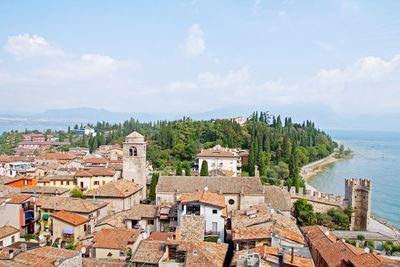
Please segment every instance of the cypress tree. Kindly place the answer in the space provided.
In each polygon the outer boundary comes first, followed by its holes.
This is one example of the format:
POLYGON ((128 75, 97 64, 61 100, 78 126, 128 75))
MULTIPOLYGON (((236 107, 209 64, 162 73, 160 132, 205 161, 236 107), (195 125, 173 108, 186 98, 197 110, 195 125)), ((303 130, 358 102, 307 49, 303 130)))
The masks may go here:
POLYGON ((185 167, 185 176, 191 176, 191 167, 190 163, 187 163, 185 167))
POLYGON ((153 173, 150 186, 149 198, 153 201, 155 201, 156 197, 156 187, 158 182, 159 174, 157 173, 153 173))
POLYGON ((201 167, 200 176, 209 176, 208 169, 208 163, 205 159, 204 161, 203 159, 201 167))
POLYGON ((181 162, 179 162, 177 163, 176 172, 176 176, 182 176, 183 171, 182 168, 181 162))
POLYGON ((255 148, 254 150, 255 143, 253 142, 250 149, 249 153, 248 168, 249 176, 255 176, 255 148))

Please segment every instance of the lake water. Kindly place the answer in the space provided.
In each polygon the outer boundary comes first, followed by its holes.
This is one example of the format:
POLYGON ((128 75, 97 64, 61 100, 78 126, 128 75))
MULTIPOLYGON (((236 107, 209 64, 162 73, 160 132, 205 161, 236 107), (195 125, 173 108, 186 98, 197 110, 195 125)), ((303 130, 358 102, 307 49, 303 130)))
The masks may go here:
POLYGON ((344 182, 345 178, 370 178, 372 182, 372 213, 384 219, 390 223, 400 227, 400 132, 377 132, 355 131, 328 131, 337 142, 344 145, 354 151, 354 157, 350 160, 345 160, 337 162, 330 166, 323 172, 313 178, 310 184, 319 190, 325 192, 331 192, 337 194, 344 195, 344 182))

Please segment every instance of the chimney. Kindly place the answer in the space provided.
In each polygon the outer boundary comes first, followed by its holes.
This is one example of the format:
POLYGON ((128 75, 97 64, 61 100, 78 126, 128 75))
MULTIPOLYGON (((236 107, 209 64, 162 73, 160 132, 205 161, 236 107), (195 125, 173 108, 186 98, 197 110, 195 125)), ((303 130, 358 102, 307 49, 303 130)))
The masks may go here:
POLYGON ((284 267, 284 254, 283 252, 279 252, 278 256, 279 262, 279 267, 284 267))
POLYGON ((291 250, 291 263, 293 263, 294 259, 294 247, 292 247, 291 250))

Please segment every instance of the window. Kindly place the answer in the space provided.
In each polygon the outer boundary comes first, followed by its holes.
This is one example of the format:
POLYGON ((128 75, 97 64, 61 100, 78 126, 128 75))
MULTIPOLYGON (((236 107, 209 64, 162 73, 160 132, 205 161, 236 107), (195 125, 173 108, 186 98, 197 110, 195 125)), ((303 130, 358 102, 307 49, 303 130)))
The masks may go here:
POLYGON ((135 147, 131 147, 129 150, 129 155, 130 157, 135 156, 137 156, 137 148, 135 147))
POLYGON ((63 185, 63 181, 60 181, 60 184, 63 185))
POLYGON ((235 201, 233 199, 229 199, 228 203, 231 205, 235 204, 235 201))
POLYGON ((99 185, 99 181, 94 181, 94 185, 99 185))
POLYGON ((0 247, 3 247, 3 240, 1 240, 0 243, 0 247))
POLYGON ((80 187, 83 188, 84 188, 84 183, 82 182, 80 182, 80 187))
POLYGON ((154 220, 149 220, 147 221, 148 225, 154 225, 154 220))
POLYGON ((66 184, 69 185, 70 185, 70 181, 67 181, 66 184))
POLYGON ((105 185, 107 183, 104 181, 103 180, 102 185, 105 185))
POLYGON ((194 215, 200 215, 200 205, 196 204, 187 204, 186 207, 186 214, 189 215, 193 214, 194 215))
POLYGON ((119 255, 121 256, 119 257, 124 257, 125 256, 125 252, 124 251, 120 251, 119 255))
POLYGON ((11 242, 14 243, 15 243, 15 236, 12 236, 11 238, 11 242))
POLYGON ((219 212, 215 209, 213 209, 212 212, 213 214, 217 214, 219 212))

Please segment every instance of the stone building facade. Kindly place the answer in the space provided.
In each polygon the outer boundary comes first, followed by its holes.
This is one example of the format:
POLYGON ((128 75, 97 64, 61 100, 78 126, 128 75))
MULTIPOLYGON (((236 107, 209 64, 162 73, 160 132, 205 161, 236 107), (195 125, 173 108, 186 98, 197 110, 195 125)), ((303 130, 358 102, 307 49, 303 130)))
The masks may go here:
POLYGON ((345 179, 345 197, 344 201, 348 206, 353 208, 354 212, 352 215, 350 228, 353 230, 367 230, 369 224, 369 220, 371 215, 371 189, 372 191, 371 181, 368 179, 357 179, 354 178, 350 179, 345 179))
POLYGON ((142 186, 145 192, 146 184, 146 144, 144 136, 136 132, 133 132, 127 136, 125 141, 123 144, 123 179, 131 181, 142 186))

